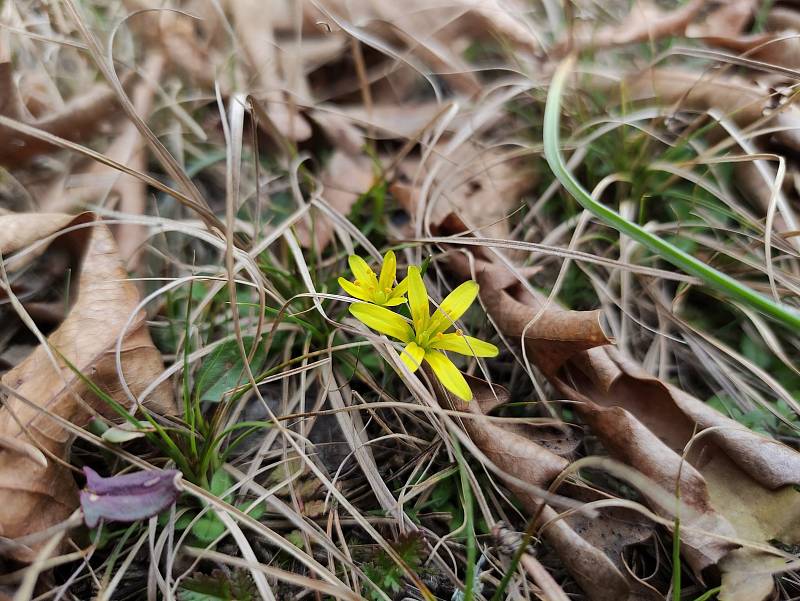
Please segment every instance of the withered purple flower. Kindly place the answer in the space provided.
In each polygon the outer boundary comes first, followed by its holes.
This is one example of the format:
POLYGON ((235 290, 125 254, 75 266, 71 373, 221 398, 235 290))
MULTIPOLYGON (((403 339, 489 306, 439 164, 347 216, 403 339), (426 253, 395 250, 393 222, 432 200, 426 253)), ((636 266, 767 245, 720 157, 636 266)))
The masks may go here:
POLYGON ((180 483, 182 473, 177 470, 148 470, 104 478, 88 467, 83 467, 86 478, 86 487, 80 493, 80 500, 85 522, 88 527, 95 527, 101 519, 108 521, 131 522, 152 517, 168 507, 174 502, 182 489, 180 483))

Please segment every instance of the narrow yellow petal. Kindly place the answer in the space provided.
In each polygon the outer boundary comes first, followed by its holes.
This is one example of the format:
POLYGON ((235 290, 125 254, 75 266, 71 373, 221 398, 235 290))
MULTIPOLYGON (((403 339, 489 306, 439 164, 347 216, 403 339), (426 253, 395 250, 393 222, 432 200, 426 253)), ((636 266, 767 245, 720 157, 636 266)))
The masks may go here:
POLYGON ((383 306, 397 306, 404 303, 406 298, 402 297, 390 297, 387 301, 383 303, 383 306))
POLYGON ((389 250, 384 256, 379 279, 379 285, 381 290, 389 290, 393 287, 396 274, 396 257, 393 251, 389 250))
POLYGON ((338 280, 339 285, 351 296, 360 300, 369 301, 370 298, 367 292, 363 289, 357 286, 353 283, 341 277, 338 280))
POLYGON ((407 322, 399 315, 383 307, 375 305, 363 303, 355 303, 350 305, 349 311, 356 318, 369 327, 380 332, 391 336, 404 342, 410 342, 413 338, 413 333, 411 328, 407 322))
POLYGON ((473 302, 478 294, 479 286, 475 281, 471 280, 461 284, 448 295, 443 301, 432 317, 429 329, 432 333, 444 331, 463 315, 473 302))
POLYGON ((425 359, 433 370, 436 376, 445 388, 459 398, 465 401, 471 401, 473 397, 472 392, 470 388, 462 374, 449 358, 439 351, 434 350, 430 350, 425 353, 425 359))
POLYGON ((412 341, 405 347, 400 356, 402 360, 413 374, 420 366, 425 355, 425 350, 412 341))
POLYGON ((473 337, 461 335, 454 333, 450 333, 439 336, 433 336, 431 346, 437 349, 456 352, 467 356, 484 357, 493 357, 498 355, 499 351, 495 345, 473 337))
POLYGON ((411 315, 415 329, 418 331, 424 328, 430 316, 427 291, 419 271, 419 268, 411 265, 408 269, 408 297, 411 315))
POLYGON ((377 287, 377 278, 373 270, 369 266, 364 259, 356 255, 351 255, 348 259, 349 266, 356 280, 358 280, 363 285, 373 287, 377 287))
POLYGON ((408 276, 401 281, 397 285, 392 292, 393 297, 397 296, 398 297, 403 296, 407 293, 408 289, 408 276))

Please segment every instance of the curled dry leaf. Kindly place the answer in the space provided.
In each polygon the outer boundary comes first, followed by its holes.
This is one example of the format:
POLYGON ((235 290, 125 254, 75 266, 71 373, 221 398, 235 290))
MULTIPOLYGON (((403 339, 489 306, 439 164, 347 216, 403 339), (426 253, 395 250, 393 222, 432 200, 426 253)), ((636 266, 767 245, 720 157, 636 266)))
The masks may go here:
MULTIPOLYGON (((47 466, 5 444, 0 451, 0 528, 4 538, 22 540, 63 520, 78 506, 78 490, 71 472, 60 462, 68 458, 72 435, 49 415, 56 415, 79 426, 85 425, 95 412, 112 416, 112 409, 91 393, 79 377, 57 356, 59 352, 98 386, 126 406, 130 404, 123 391, 115 365, 114 352, 118 337, 122 335, 121 358, 124 377, 133 394, 139 394, 162 370, 162 360, 148 333, 143 312, 139 314, 124 335, 122 329, 139 301, 138 289, 128 280, 109 229, 91 213, 76 216, 36 214, 0 216, 0 246, 6 258, 6 268, 11 271, 24 263, 7 254, 69 227, 87 226, 59 236, 80 263, 76 297, 65 320, 48 338, 48 348, 41 346, 1 378, 3 406, 0 410, 0 436, 34 446, 47 456, 47 466)), ((172 415, 176 410, 170 388, 162 384, 149 399, 149 409, 172 415)), ((28 559, 24 554, 16 553, 18 559, 28 559)))
MULTIPOLYGON (((532 517, 538 515, 538 526, 548 524, 540 535, 553 547, 565 566, 592 601, 618 601, 628 599, 656 600, 650 591, 631 578, 626 570, 620 568, 621 551, 627 546, 642 542, 651 536, 653 530, 639 520, 628 520, 637 525, 621 524, 610 514, 597 518, 593 532, 579 515, 564 520, 550 507, 542 504, 540 498, 509 480, 508 486, 532 517), (594 543, 579 534, 573 526, 573 521, 586 532, 594 535, 594 543)), ((567 460, 511 428, 498 425, 483 417, 484 412, 508 400, 508 392, 500 386, 491 386, 483 380, 467 376, 474 395, 473 402, 465 403, 448 395, 437 385, 437 395, 442 405, 473 414, 472 418, 463 420, 464 427, 473 441, 497 467, 510 476, 541 488, 548 486, 569 464, 567 460)))

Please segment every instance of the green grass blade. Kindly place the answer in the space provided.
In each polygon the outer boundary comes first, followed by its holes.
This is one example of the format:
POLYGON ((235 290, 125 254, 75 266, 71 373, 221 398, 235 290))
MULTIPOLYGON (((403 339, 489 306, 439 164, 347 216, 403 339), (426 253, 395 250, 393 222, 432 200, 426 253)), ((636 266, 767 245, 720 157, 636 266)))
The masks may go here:
POLYGON ((545 112, 543 137, 545 158, 554 174, 561 184, 582 206, 608 225, 638 242, 682 270, 701 279, 715 289, 790 327, 800 328, 800 312, 761 294, 699 260, 659 237, 648 232, 638 225, 623 218, 620 214, 592 198, 568 169, 561 154, 559 135, 562 93, 566 79, 575 61, 574 56, 564 60, 555 73, 549 89, 545 112))

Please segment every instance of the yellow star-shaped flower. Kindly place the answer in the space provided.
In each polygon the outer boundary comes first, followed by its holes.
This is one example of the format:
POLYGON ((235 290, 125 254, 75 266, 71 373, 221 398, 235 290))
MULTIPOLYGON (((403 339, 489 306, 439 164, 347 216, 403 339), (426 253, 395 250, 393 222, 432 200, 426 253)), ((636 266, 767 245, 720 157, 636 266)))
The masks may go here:
POLYGON ((400 357, 412 372, 416 371, 423 360, 427 362, 444 387, 464 401, 471 401, 473 394, 463 375, 443 351, 449 351, 476 357, 492 357, 498 355, 498 348, 493 344, 465 335, 459 330, 449 333, 445 333, 469 308, 478 294, 479 286, 474 280, 463 283, 450 293, 431 316, 427 291, 418 268, 412 265, 408 271, 408 298, 411 315, 411 322, 384 307, 363 303, 355 303, 350 306, 350 313, 370 328, 407 343, 400 357))
POLYGON ((361 257, 354 255, 350 256, 348 260, 350 268, 355 280, 351 282, 342 277, 338 278, 339 285, 352 297, 381 306, 395 306, 405 302, 404 296, 408 287, 407 278, 394 287, 396 272, 396 260, 395 253, 390 250, 384 256, 379 278, 361 257))

